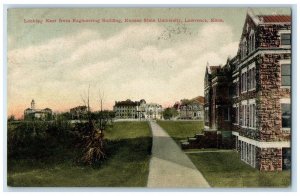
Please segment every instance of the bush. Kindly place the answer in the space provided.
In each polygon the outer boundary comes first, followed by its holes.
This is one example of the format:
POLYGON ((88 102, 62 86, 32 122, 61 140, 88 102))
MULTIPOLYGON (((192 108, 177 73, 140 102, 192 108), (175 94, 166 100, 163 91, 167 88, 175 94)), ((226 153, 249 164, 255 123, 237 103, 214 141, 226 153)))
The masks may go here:
POLYGON ((53 155, 58 150, 64 149, 69 146, 77 139, 78 135, 74 131, 71 125, 66 121, 53 121, 49 122, 43 121, 24 121, 16 123, 8 123, 8 158, 33 158, 37 159, 53 155))

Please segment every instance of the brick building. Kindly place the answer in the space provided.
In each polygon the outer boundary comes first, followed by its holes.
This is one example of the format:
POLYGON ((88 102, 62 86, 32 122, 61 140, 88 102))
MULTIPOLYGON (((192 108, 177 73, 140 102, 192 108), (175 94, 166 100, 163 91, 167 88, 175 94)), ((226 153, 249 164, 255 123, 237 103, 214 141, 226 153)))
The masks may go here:
POLYGON ((229 141, 240 154, 240 159, 253 167, 263 171, 280 171, 283 169, 289 169, 291 165, 291 151, 290 147, 291 125, 291 37, 291 16, 287 15, 254 15, 249 11, 247 14, 241 37, 237 55, 233 58, 228 60, 226 64, 222 66, 211 66, 207 65, 205 77, 205 131, 217 134, 217 146, 222 148, 222 144, 229 141))

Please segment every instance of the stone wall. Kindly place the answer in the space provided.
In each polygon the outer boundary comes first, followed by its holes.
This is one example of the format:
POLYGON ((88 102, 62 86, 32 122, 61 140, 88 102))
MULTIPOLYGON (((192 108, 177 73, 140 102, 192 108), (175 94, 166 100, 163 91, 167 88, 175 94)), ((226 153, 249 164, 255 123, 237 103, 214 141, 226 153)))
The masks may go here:
POLYGON ((281 107, 280 98, 290 98, 290 88, 281 88, 281 69, 280 65, 279 60, 285 59, 289 59, 291 55, 279 54, 262 54, 259 63, 258 82, 257 80, 258 86, 257 113, 257 126, 260 133, 259 138, 260 141, 284 141, 290 139, 290 133, 282 133, 281 114, 281 107))
POLYGON ((258 26, 258 30, 256 35, 257 39, 256 39, 258 46, 258 47, 267 48, 276 47, 280 47, 280 37, 278 31, 281 30, 289 30, 291 29, 291 25, 285 24, 275 24, 277 25, 271 24, 264 24, 266 25, 262 25, 258 26))
POLYGON ((261 171, 282 171, 282 149, 280 148, 256 148, 257 164, 257 168, 261 171))

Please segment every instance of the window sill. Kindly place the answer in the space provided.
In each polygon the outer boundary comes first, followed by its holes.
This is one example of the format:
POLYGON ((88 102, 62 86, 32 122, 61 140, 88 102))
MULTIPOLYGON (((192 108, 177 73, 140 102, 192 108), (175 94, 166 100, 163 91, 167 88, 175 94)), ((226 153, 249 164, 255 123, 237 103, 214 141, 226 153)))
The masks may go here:
POLYGON ((280 45, 281 49, 282 48, 290 49, 291 47, 291 45, 287 45, 289 44, 285 45, 280 45))
POLYGON ((247 129, 256 130, 257 128, 256 127, 242 126, 241 125, 242 128, 247 129))
POLYGON ((249 89, 248 92, 251 91, 253 91, 257 89, 255 88, 251 88, 253 89, 249 89))
POLYGON ((292 87, 290 86, 282 86, 279 88, 284 88, 289 89, 292 87))

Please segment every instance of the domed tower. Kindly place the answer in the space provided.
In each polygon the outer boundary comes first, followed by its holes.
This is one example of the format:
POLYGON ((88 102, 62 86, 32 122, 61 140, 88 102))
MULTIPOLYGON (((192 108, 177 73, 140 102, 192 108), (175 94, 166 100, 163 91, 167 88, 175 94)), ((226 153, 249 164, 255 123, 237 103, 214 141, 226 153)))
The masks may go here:
POLYGON ((35 103, 34 98, 31 103, 31 109, 34 110, 35 110, 35 103))

